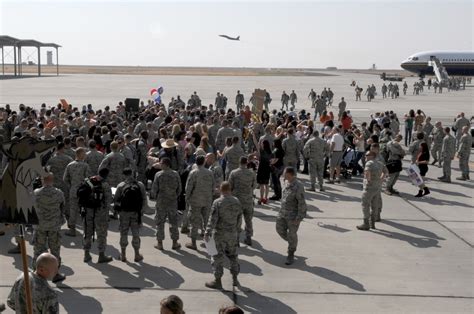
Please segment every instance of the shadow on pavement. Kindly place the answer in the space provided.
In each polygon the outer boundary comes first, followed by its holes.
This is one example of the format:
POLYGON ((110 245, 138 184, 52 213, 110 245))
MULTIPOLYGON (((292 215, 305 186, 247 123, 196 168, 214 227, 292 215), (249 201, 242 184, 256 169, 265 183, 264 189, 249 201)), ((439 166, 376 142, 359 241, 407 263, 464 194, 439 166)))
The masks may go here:
POLYGON ((394 221, 388 220, 383 220, 383 223, 403 231, 418 235, 423 237, 428 238, 439 240, 444 240, 446 239, 440 237, 434 233, 430 231, 416 227, 403 224, 394 221))
POLYGON ((152 282, 156 285, 162 288, 167 289, 176 289, 180 287, 184 280, 178 273, 173 270, 166 267, 158 267, 142 262, 140 263, 127 263, 128 265, 136 270, 138 278, 142 278, 143 280, 147 280, 152 282))
POLYGON ((58 295, 59 303, 62 304, 67 314, 68 313, 85 313, 83 309, 87 309, 86 312, 93 314, 98 313, 102 313, 103 309, 100 302, 94 298, 89 296, 84 296, 78 291, 67 285, 61 284, 58 285, 56 290, 58 295))
POLYGON ((252 313, 267 313, 290 314, 298 313, 287 305, 277 299, 262 295, 250 289, 245 287, 241 287, 240 291, 241 290, 244 295, 237 293, 235 302, 237 306, 241 307, 244 311, 252 313))
POLYGON ((250 256, 258 256, 268 263, 278 267, 295 269, 307 272, 336 283, 346 286, 352 290, 361 291, 366 291, 363 285, 349 277, 343 275, 329 269, 323 268, 325 267, 311 266, 306 264, 306 259, 308 258, 296 256, 296 262, 291 266, 287 266, 283 263, 287 260, 285 255, 264 249, 255 239, 252 247, 256 250, 244 249, 239 250, 239 254, 250 256), (299 262, 303 260, 303 265, 299 262))
POLYGON ((321 228, 322 228, 338 232, 343 233, 351 231, 350 229, 343 228, 336 225, 332 225, 323 223, 322 222, 318 222, 317 225, 321 228))

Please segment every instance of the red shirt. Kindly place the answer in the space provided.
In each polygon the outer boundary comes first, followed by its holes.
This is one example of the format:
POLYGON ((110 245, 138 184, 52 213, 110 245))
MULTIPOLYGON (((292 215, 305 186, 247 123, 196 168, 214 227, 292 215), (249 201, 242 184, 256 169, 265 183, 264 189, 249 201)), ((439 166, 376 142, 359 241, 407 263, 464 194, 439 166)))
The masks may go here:
POLYGON ((341 123, 344 130, 350 129, 352 122, 352 118, 348 116, 345 116, 347 117, 341 119, 341 123))

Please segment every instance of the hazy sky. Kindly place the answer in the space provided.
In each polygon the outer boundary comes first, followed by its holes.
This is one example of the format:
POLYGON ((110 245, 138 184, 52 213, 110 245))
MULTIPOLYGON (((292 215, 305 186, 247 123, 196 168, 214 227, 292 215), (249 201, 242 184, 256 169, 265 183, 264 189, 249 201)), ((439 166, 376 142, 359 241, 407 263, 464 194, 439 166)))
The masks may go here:
MULTIPOLYGON (((0 0, 0 33, 24 39, 32 38, 45 42, 55 42, 63 46, 59 55, 61 64, 100 65, 255 67, 299 67, 314 68, 332 66, 343 68, 368 68, 374 63, 380 68, 398 69, 401 61, 413 53, 426 50, 473 50, 473 5, 471 0, 460 1, 391 1, 387 0, 371 1, 348 0, 344 1, 218 1, 212 2, 194 1, 22 1, 0 0), (220 38, 218 34, 241 35, 241 42, 230 41, 220 38)), ((32 53, 31 60, 36 61, 35 50, 31 48, 23 54, 25 60, 32 53)), ((41 61, 46 61, 46 48, 41 61)))

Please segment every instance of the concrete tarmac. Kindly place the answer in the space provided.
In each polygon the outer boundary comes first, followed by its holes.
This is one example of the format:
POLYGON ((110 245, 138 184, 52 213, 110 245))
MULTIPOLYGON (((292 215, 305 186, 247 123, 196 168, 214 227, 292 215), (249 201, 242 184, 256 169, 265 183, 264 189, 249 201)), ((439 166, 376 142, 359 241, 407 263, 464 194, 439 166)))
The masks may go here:
MULTIPOLYGON (((232 288, 230 274, 226 269, 223 279, 225 291, 214 291, 204 287, 204 282, 212 279, 210 259, 201 246, 197 252, 183 248, 188 237, 181 235, 182 250, 172 251, 168 231, 163 252, 154 249, 156 228, 151 214, 143 218, 142 251, 145 258, 142 263, 114 261, 107 265, 97 264, 97 252, 94 245, 93 264, 82 263, 82 229, 76 238, 62 237, 62 255, 64 264, 60 270, 68 276, 62 284, 54 285, 58 292, 62 312, 75 313, 155 313, 159 312, 159 301, 167 295, 176 294, 184 300, 186 313, 215 313, 223 304, 236 304, 249 313, 325 313, 329 312, 412 313, 474 313, 473 254, 474 237, 473 192, 474 183, 454 180, 459 175, 458 160, 453 161, 453 184, 436 181, 441 174, 441 168, 430 166, 427 177, 431 195, 420 199, 413 197, 417 191, 403 171, 396 188, 401 192, 400 196, 383 196, 382 222, 377 224, 377 229, 366 232, 355 229, 362 220, 360 201, 362 180, 359 176, 335 185, 326 185, 326 192, 307 192, 308 213, 299 230, 299 244, 294 265, 285 266, 286 244, 275 231, 275 219, 280 203, 276 202, 261 206, 256 205, 254 221, 255 236, 252 248, 242 244, 239 253, 241 267, 240 288, 232 288)), ((407 96, 397 100, 383 100, 379 98, 374 102, 354 102, 350 80, 358 75, 364 89, 369 82, 377 82, 380 91, 381 81, 372 75, 345 74, 341 77, 307 78, 255 78, 248 79, 236 78, 212 87, 213 91, 219 88, 229 96, 231 91, 245 83, 249 86, 261 85, 264 79, 274 83, 272 95, 276 103, 279 96, 276 91, 285 86, 300 86, 300 100, 305 98, 311 86, 320 92, 324 80, 335 80, 327 85, 336 91, 336 99, 345 94, 356 119, 366 120, 367 114, 384 109, 394 109, 400 115, 412 108, 420 108, 433 117, 450 121, 461 110, 472 116, 473 88, 434 96, 432 90, 420 96, 407 96)), ((47 93, 37 85, 46 84, 50 78, 4 81, 0 92, 2 104, 6 99, 23 99, 26 104, 41 92, 45 100, 68 96, 65 90, 75 91, 74 102, 85 101, 88 92, 83 84, 90 87, 85 76, 58 78, 58 91, 49 85, 47 93), (6 89, 5 84, 25 84, 25 89, 29 81, 31 86, 21 95, 19 86, 6 89)), ((5 302, 11 286, 21 270, 20 255, 8 255, 6 250, 13 245, 13 230, 8 228, 6 236, 0 237, 0 302, 5 302)), ((134 80, 116 77, 112 91, 104 81, 90 92, 91 101, 108 98, 112 102, 125 96, 124 84, 134 80)), ((119 253, 118 221, 110 221, 107 253, 117 258, 119 253)), ((171 93, 173 89, 172 81, 179 78, 168 78, 165 87, 171 93)), ((194 86, 201 95, 199 86, 209 84, 197 79, 194 86)), ((308 175, 299 175, 305 186, 309 187, 308 175)), ((151 86, 142 82, 131 89, 151 86)), ((129 259, 133 260, 133 249, 128 246, 129 259)), ((409 155, 404 160, 404 168, 409 166, 409 155)), ((32 256, 32 246, 27 244, 28 255, 32 256)), ((220 78, 205 78, 215 84, 220 78)))

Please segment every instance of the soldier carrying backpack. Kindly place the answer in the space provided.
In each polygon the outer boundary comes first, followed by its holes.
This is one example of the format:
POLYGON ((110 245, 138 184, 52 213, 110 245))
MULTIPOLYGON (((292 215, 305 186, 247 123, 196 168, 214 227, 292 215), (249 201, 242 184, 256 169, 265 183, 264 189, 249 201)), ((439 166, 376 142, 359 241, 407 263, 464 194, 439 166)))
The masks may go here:
POLYGON ((99 175, 86 178, 77 191, 78 202, 84 222, 84 262, 87 263, 91 261, 90 249, 92 244, 92 240, 95 233, 97 234, 97 242, 99 254, 98 263, 107 263, 111 261, 111 257, 105 255, 107 231, 108 229, 108 214, 112 200, 112 195, 110 186, 105 180, 109 172, 108 168, 104 168, 99 171, 99 175))
POLYGON ((139 229, 141 224, 141 220, 147 201, 145 187, 142 183, 132 177, 132 169, 126 167, 123 172, 125 179, 124 181, 118 184, 114 199, 114 207, 119 213, 119 221, 120 239, 121 253, 120 258, 123 262, 127 262, 126 255, 126 248, 128 245, 128 233, 131 228, 132 234, 132 246, 135 251, 135 256, 134 261, 139 262, 143 260, 143 256, 139 253, 140 245, 139 229))

